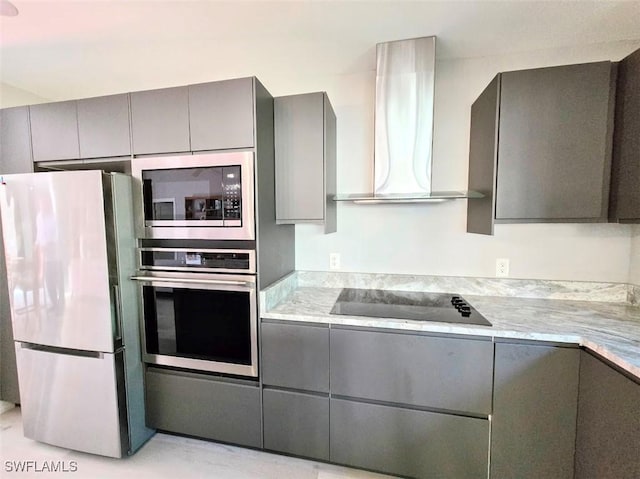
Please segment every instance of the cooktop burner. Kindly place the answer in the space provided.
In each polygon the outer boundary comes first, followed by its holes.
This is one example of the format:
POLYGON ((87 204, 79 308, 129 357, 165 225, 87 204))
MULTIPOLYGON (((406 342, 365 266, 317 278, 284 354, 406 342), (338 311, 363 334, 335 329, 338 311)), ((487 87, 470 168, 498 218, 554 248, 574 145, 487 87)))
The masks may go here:
POLYGON ((405 319, 415 320, 491 326, 491 322, 488 321, 459 295, 447 293, 435 293, 366 289, 345 288, 341 292, 330 314, 405 319))

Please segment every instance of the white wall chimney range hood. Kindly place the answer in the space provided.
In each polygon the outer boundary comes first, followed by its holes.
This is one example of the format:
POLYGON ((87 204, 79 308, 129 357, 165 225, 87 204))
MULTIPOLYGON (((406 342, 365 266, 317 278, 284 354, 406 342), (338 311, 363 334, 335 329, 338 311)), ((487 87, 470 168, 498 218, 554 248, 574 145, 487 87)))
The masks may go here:
POLYGON ((431 191, 432 169, 433 117, 435 72, 435 36, 377 44, 374 165, 374 182, 373 193, 335 195, 334 201, 348 201, 363 204, 432 202, 464 198, 481 198, 483 194, 467 191, 431 191))

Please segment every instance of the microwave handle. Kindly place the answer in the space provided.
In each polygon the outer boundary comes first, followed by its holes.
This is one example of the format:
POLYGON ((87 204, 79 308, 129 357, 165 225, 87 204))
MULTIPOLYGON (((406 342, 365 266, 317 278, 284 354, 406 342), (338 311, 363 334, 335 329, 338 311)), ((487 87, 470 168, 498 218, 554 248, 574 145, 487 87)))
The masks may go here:
POLYGON ((148 282, 171 282, 204 284, 225 285, 243 286, 245 285, 250 286, 254 286, 254 283, 246 281, 222 280, 199 279, 177 278, 154 277, 142 276, 134 276, 130 278, 133 280, 148 282))

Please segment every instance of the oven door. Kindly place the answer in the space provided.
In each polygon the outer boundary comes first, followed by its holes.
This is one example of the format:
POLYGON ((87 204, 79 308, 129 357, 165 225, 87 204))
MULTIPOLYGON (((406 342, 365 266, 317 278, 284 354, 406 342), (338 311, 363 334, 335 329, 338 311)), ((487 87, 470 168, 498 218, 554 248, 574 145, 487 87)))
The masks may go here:
POLYGON ((254 173, 254 160, 252 152, 233 152, 165 157, 152 157, 134 158, 132 162, 132 175, 136 180, 136 204, 138 217, 145 219, 139 225, 139 237, 154 239, 224 239, 255 240, 254 173))
POLYGON ((145 362, 154 364, 237 375, 258 377, 257 356, 257 312, 255 275, 246 275, 166 273, 151 273, 133 277, 140 282, 143 316, 142 325, 144 350, 143 357, 145 362))

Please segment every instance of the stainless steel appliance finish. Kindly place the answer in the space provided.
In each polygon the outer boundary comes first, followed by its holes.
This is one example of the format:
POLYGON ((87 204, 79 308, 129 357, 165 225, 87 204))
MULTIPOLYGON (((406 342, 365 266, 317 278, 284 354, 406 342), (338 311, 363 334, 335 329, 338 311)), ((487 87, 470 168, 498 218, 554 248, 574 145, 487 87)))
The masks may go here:
POLYGON ((403 319, 411 320, 483 325, 492 326, 485 318, 459 295, 447 293, 430 293, 424 292, 345 288, 341 292, 330 314, 403 319))
POLYGON ((435 81, 435 36, 377 44, 374 169, 374 194, 431 192, 434 87, 435 81))
POLYGON ((244 273, 255 273, 255 256, 253 251, 235 250, 212 250, 153 248, 151 252, 172 255, 184 254, 184 263, 176 256, 172 259, 165 259, 170 265, 176 262, 183 264, 178 267, 167 267, 151 257, 142 258, 142 271, 131 279, 139 281, 143 312, 141 328, 143 332, 144 361, 152 364, 235 375, 258 377, 257 326, 257 283, 255 274, 216 274, 202 271, 218 271, 244 273), (238 255, 246 255, 248 260, 238 259, 238 255))
POLYGON ((23 420, 25 435, 36 440, 91 453, 120 457, 132 453, 144 443, 154 431, 145 428, 136 287, 129 277, 135 269, 135 240, 133 236, 131 178, 118 174, 105 174, 99 171, 65 172, 6 175, 0 189, 0 202, 11 311, 16 348, 23 420))
POLYGON ((132 162, 132 174, 136 180, 136 207, 138 215, 145 222, 138 222, 138 237, 152 239, 204 239, 255 240, 255 193, 254 152, 242 152, 212 153, 192 155, 134 158, 132 162))
POLYGON ((376 81, 373 176, 374 180, 372 191, 355 194, 335 195, 334 201, 351 201, 359 204, 440 202, 446 200, 482 197, 481 193, 464 191, 432 191, 432 156, 436 37, 432 36, 377 44, 376 51, 376 81))
POLYGON ((140 269, 147 270, 182 271, 195 271, 225 273, 243 273, 256 274, 256 261, 255 250, 224 249, 180 248, 148 247, 138 248, 139 253, 140 269))

